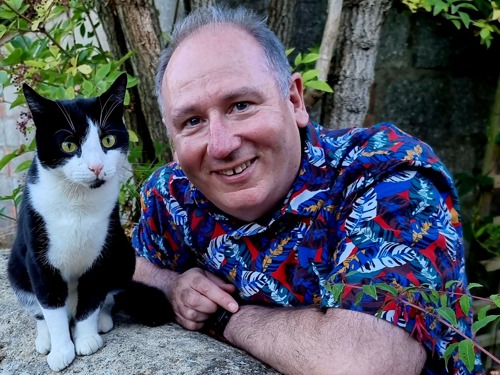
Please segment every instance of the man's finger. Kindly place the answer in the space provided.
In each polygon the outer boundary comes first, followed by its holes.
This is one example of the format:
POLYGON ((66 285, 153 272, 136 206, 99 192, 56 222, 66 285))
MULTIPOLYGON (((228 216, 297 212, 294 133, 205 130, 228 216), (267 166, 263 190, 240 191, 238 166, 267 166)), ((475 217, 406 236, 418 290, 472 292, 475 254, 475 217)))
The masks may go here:
POLYGON ((233 313, 237 311, 239 307, 235 299, 226 291, 208 276, 205 278, 199 279, 198 282, 193 282, 193 288, 201 294, 205 296, 216 304, 233 313))

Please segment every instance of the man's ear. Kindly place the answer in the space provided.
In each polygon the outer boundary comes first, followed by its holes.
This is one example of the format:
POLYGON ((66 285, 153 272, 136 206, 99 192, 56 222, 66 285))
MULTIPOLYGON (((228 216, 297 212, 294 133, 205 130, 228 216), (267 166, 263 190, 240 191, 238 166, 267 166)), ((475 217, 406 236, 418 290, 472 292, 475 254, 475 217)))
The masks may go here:
POLYGON ((301 128, 305 127, 309 121, 309 115, 306 109, 304 101, 303 88, 303 82, 300 73, 295 73, 291 76, 290 95, 290 102, 292 103, 294 110, 294 114, 298 127, 301 128))

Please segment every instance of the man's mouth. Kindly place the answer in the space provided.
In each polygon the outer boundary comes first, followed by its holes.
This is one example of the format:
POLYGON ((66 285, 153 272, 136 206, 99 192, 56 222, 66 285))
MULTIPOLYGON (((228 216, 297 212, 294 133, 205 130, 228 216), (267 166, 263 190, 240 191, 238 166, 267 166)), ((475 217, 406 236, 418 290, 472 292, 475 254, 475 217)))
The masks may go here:
POLYGON ((218 173, 228 176, 236 175, 241 173, 251 165, 253 161, 247 161, 238 166, 233 169, 223 170, 218 173))

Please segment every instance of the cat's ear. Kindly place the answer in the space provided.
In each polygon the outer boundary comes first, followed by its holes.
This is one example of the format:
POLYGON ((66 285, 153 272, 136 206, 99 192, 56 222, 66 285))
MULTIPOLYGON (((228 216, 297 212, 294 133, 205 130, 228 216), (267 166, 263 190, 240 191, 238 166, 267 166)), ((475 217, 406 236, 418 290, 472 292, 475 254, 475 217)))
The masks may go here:
POLYGON ((103 93, 100 97, 102 103, 106 103, 109 101, 115 104, 123 105, 124 100, 125 98, 127 82, 127 73, 122 73, 114 82, 107 91, 103 93))
POLYGON ((46 113, 47 109, 53 105, 53 101, 44 97, 40 95, 28 85, 25 83, 22 88, 26 101, 31 112, 34 117, 46 113))

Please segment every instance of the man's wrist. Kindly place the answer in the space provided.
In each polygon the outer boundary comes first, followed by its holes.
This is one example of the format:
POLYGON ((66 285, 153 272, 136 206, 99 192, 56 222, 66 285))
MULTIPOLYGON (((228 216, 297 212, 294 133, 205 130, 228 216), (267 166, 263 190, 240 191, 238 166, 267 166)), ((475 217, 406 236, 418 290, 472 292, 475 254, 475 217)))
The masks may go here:
POLYGON ((205 322, 205 329, 206 333, 215 338, 221 341, 226 342, 226 338, 224 336, 224 332, 227 325, 233 314, 220 306, 215 313, 211 315, 209 319, 205 322))

